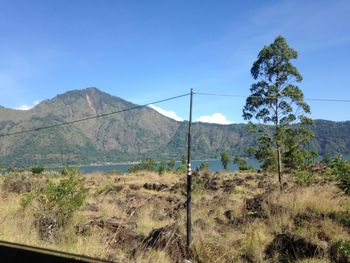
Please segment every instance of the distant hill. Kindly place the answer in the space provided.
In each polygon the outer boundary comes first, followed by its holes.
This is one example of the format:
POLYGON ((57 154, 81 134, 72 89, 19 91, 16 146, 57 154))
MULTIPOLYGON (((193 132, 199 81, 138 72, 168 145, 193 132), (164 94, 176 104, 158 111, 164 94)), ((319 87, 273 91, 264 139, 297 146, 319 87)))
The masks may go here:
MULTIPOLYGON (((188 122, 179 122, 166 117, 147 107, 97 119, 51 129, 0 138, 0 163, 21 167, 41 164, 45 165, 82 164, 133 161, 146 158, 163 159, 179 159, 181 155, 186 154, 187 132, 188 122)), ((89 88, 82 90, 75 90, 59 95, 52 99, 43 101, 32 109, 27 111, 12 110, 0 107, 0 134, 55 124, 132 107, 137 105, 117 97, 112 96, 95 88, 89 88)), ((194 123, 193 128, 193 159, 217 158, 225 149, 233 154, 245 155, 247 148, 255 144, 255 137, 246 131, 244 124, 221 125, 216 124, 194 123)), ((316 135, 311 144, 321 155, 327 154, 332 155, 337 154, 350 155, 350 122, 337 122, 317 120, 313 128, 316 135)))

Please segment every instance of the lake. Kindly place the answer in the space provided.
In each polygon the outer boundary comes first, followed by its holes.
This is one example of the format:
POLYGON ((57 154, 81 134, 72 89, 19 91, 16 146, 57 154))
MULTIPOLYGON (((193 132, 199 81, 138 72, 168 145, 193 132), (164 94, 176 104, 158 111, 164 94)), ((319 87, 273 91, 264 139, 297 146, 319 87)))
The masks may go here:
MULTIPOLYGON (((116 165, 92 166, 80 166, 79 168, 81 173, 86 174, 95 172, 108 173, 114 170, 116 170, 122 173, 128 172, 128 168, 132 166, 134 164, 118 164, 116 165)), ((209 164, 209 171, 214 172, 221 171, 223 168, 220 160, 206 160, 209 164)), ((257 160, 253 159, 248 159, 247 161, 249 165, 253 166, 255 168, 259 168, 260 166, 259 162, 257 160)), ((193 170, 197 168, 199 168, 200 164, 204 161, 196 160, 192 162, 192 168, 193 170)), ((230 163, 228 170, 233 171, 237 171, 238 169, 237 165, 230 163)), ((175 169, 180 166, 181 162, 179 161, 175 163, 175 169)))
MULTIPOLYGON (((114 170, 116 170, 122 173, 124 173, 128 172, 128 168, 132 166, 134 164, 118 164, 114 165, 110 165, 92 166, 81 166, 79 167, 80 171, 84 174, 98 172, 104 173, 108 173, 114 170)), ((220 160, 206 160, 209 164, 209 171, 212 172, 217 172, 223 170, 223 168, 220 160)), ((255 168, 260 168, 260 164, 256 159, 250 158, 246 159, 248 164, 254 167, 255 168)), ((193 170, 197 168, 199 168, 200 164, 204 161, 200 160, 195 160, 193 161, 192 162, 192 168, 193 170)), ((238 170, 238 166, 232 163, 230 163, 228 169, 230 171, 236 171, 238 170)), ((181 162, 179 161, 178 160, 175 164, 175 169, 180 166, 181 162)), ((349 160, 350 160, 350 156, 343 156, 344 159, 349 160)), ((322 157, 319 157, 315 159, 318 161, 322 160, 322 157)))

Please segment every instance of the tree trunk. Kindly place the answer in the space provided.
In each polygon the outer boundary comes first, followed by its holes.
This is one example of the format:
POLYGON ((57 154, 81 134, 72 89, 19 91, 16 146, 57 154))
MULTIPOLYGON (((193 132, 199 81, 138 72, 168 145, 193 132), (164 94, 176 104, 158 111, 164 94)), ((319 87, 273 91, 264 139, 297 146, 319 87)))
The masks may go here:
POLYGON ((280 190, 281 192, 283 191, 282 174, 281 156, 281 154, 280 147, 281 146, 277 145, 277 166, 278 178, 280 186, 280 190))

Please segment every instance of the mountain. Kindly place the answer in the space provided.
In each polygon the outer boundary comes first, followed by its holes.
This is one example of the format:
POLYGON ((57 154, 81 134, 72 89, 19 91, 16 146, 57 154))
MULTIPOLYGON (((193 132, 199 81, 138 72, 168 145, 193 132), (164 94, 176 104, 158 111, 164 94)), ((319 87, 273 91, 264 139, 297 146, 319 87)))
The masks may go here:
MULTIPOLYGON (((163 159, 179 159, 181 155, 186 154, 188 122, 179 122, 164 116, 150 108, 146 107, 124 112, 109 116, 45 130, 4 137, 0 137, 0 163, 21 167, 42 164, 47 165, 82 164, 133 161, 146 158, 163 159)), ((27 111, 14 110, 0 107, 0 134, 4 134, 46 126, 130 108, 137 105, 117 97, 112 96, 95 88, 88 88, 83 90, 75 90, 59 95, 52 99, 43 101, 32 109, 27 111)), ((245 124, 224 125, 200 123, 193 123, 193 159, 212 158, 217 158, 223 150, 227 150, 234 154, 244 155, 247 148, 255 144, 255 137, 246 131, 245 124)), ((337 122, 317 120, 313 128, 316 134, 311 144, 320 154, 350 154, 350 122, 337 122)))

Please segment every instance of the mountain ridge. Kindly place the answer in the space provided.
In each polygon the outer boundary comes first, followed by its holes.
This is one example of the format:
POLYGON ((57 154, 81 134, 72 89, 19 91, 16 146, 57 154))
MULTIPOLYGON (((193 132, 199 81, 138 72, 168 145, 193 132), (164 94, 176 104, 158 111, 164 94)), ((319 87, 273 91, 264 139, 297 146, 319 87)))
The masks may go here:
MULTIPOLYGON (((163 159, 178 159, 186 152, 188 121, 180 122, 166 117, 149 107, 144 107, 135 110, 122 112, 117 114, 38 132, 0 138, 0 163, 16 166, 81 164, 133 161, 146 158, 163 159)), ((30 110, 24 111, 14 110, 0 107, 0 134, 36 128, 117 111, 137 106, 138 105, 92 87, 81 90, 72 90, 43 101, 30 110)), ((193 127, 193 158, 218 158, 221 152, 226 150, 234 154, 245 155, 247 148, 256 144, 254 135, 247 132, 244 124, 235 124, 225 125, 194 122, 193 127)), ((310 144, 321 154, 350 154, 350 140, 346 134, 350 134, 350 121, 336 122, 325 120, 316 120, 313 129, 316 135, 310 144)))

